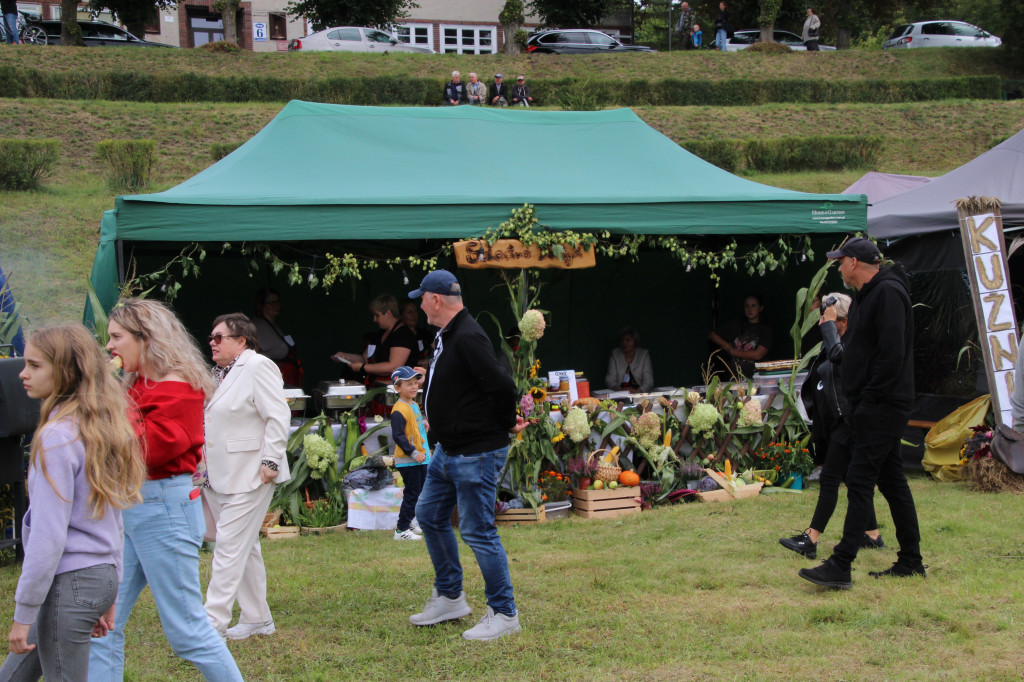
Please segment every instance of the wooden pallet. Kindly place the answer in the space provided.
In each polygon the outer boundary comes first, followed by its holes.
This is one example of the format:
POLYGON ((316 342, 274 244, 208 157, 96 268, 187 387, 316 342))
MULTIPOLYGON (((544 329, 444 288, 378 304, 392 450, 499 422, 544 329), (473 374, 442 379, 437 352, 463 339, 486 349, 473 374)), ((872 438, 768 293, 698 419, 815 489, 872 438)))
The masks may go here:
POLYGON ((510 509, 494 516, 496 525, 509 525, 521 523, 544 523, 546 520, 546 514, 544 508, 540 507, 536 513, 532 508, 510 509))
POLYGON ((628 487, 623 486, 615 489, 587 490, 573 489, 573 514, 583 518, 615 518, 639 513, 641 509, 641 501, 640 488, 636 486, 628 487))

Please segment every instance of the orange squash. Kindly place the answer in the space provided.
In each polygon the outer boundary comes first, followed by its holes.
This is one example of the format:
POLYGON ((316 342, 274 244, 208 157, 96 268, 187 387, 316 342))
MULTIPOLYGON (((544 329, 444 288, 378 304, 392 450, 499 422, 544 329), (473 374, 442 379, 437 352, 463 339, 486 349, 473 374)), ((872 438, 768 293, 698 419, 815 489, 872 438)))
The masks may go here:
POLYGON ((635 471, 622 471, 619 476, 619 483, 624 486, 631 487, 640 485, 640 477, 635 471))

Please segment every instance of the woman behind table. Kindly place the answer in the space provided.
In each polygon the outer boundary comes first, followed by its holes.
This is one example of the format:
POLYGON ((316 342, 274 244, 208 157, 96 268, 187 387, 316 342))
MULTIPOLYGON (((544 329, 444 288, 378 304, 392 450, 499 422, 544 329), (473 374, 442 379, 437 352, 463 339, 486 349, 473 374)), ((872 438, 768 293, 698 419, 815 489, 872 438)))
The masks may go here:
POLYGON ((131 299, 122 301, 109 315, 107 349, 122 362, 128 393, 138 412, 137 428, 147 469, 142 502, 124 511, 124 576, 118 592, 116 618, 111 634, 93 641, 90 659, 89 680, 122 680, 124 668, 125 626, 143 589, 149 585, 167 641, 178 656, 193 663, 207 680, 239 680, 243 679, 230 652, 209 622, 204 609, 199 574, 199 552, 205 531, 202 503, 191 479, 203 455, 203 406, 214 387, 200 349, 171 310, 163 304, 152 300, 131 299))
MULTIPOLYGON (((819 324, 822 337, 822 349, 810 370, 801 390, 801 397, 812 420, 812 437, 817 447, 826 453, 820 479, 819 497, 810 526, 802 534, 778 540, 783 546, 810 559, 816 558, 816 545, 836 507, 840 482, 844 479, 850 462, 849 429, 846 420, 848 405, 841 388, 841 364, 844 350, 841 339, 847 328, 847 320, 851 299, 848 295, 836 292, 827 295, 819 324)), ((872 508, 861 548, 885 549, 872 508)))
POLYGON ((631 327, 625 327, 620 334, 620 347, 611 351, 606 376, 606 388, 613 390, 627 390, 633 392, 650 392, 654 386, 652 365, 649 353, 646 349, 638 348, 639 336, 636 330, 631 327))
POLYGON ((709 340, 731 357, 730 366, 738 376, 752 377, 755 371, 755 363, 763 359, 771 349, 773 341, 773 332, 771 327, 763 321, 764 304, 760 294, 750 293, 744 299, 744 316, 712 331, 708 336, 709 340))
POLYGON ((301 363, 298 358, 295 341, 279 327, 276 321, 281 312, 283 303, 280 295, 276 290, 269 288, 262 288, 255 294, 253 323, 256 327, 260 353, 274 361, 281 372, 284 383, 290 386, 301 387, 304 373, 301 363))
POLYGON ((418 345, 414 330, 409 328, 400 320, 397 299, 389 294, 382 294, 372 300, 369 307, 374 322, 380 329, 376 344, 369 346, 364 355, 336 352, 335 357, 349 362, 352 369, 365 375, 367 385, 371 387, 385 386, 390 383, 390 375, 396 368, 409 364, 410 358, 416 359, 414 354, 418 351, 418 345))
POLYGON ((417 341, 417 347, 409 359, 409 366, 415 366, 426 367, 432 354, 435 335, 419 324, 420 309, 417 301, 407 299, 400 305, 400 318, 405 327, 413 331, 417 341))
POLYGON ((25 367, 19 376, 29 397, 42 400, 40 421, 32 440, 28 480, 30 506, 24 518, 22 539, 25 555, 15 595, 14 621, 9 636, 9 654, 0 669, 1 680, 84 680, 88 674, 90 635, 104 634, 113 624, 115 599, 122 568, 122 510, 139 500, 145 473, 122 390, 107 368, 105 357, 92 335, 81 324, 42 328, 31 334, 25 349, 25 367))
POLYGON ((217 389, 206 408, 206 453, 209 484, 203 493, 216 526, 216 538, 211 577, 207 592, 206 611, 214 628, 231 639, 245 639, 252 635, 272 635, 276 630, 267 601, 266 574, 259 542, 259 529, 269 508, 275 485, 290 479, 286 450, 290 412, 284 395, 281 374, 274 363, 256 352, 259 348, 254 325, 244 314, 234 313, 216 318, 210 339, 217 389), (238 624, 228 629, 236 598, 241 610, 238 624))

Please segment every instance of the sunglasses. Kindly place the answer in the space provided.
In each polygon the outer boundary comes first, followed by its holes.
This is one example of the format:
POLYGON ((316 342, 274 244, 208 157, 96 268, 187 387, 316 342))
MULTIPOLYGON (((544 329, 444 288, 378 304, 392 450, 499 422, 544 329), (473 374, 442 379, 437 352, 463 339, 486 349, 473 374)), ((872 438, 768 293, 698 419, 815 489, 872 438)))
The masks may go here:
POLYGON ((208 336, 208 340, 218 345, 221 343, 224 338, 240 338, 242 335, 226 335, 217 333, 219 334, 212 334, 208 336))

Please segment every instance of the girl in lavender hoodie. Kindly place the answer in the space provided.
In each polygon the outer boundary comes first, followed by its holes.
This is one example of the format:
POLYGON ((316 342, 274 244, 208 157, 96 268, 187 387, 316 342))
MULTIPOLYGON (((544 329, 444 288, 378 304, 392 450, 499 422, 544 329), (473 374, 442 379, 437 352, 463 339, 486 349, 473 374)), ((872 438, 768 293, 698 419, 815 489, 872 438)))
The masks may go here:
POLYGON ((75 324, 39 329, 31 335, 25 349, 25 367, 20 376, 29 397, 41 400, 40 422, 32 442, 28 478, 30 506, 23 523, 24 562, 15 595, 14 621, 9 636, 10 653, 0 668, 0 680, 83 680, 87 678, 91 637, 105 634, 114 624, 114 602, 120 577, 123 538, 120 510, 140 501, 145 468, 130 420, 123 390, 109 370, 99 344, 83 326, 75 324))

